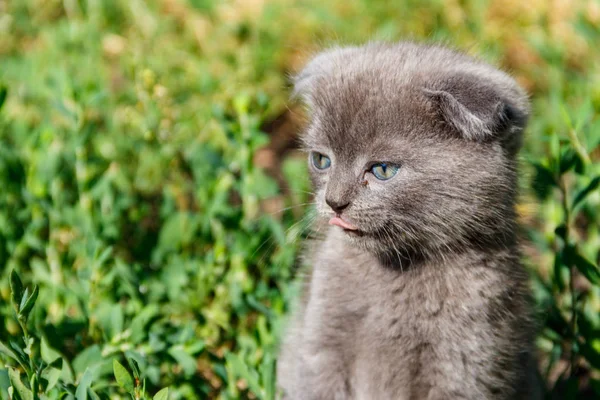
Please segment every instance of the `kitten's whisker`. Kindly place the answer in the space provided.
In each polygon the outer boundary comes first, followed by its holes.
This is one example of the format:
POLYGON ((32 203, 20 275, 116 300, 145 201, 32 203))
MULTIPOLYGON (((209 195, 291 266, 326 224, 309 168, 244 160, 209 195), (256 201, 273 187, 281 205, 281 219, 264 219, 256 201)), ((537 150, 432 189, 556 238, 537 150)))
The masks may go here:
MULTIPOLYGON (((259 260, 258 262, 261 263, 264 261, 264 258, 274 245, 275 243, 275 237, 271 236, 268 238, 259 245, 253 253, 252 252, 251 258, 255 256, 257 252, 259 252, 267 243, 271 242, 270 246, 267 249, 263 255, 259 260)), ((305 221, 309 214, 307 214, 291 226, 285 230, 286 237, 289 231, 298 225, 305 221)))
POLYGON ((304 216, 304 217, 285 231, 286 237, 286 242, 293 243, 298 239, 298 237, 302 235, 302 233, 310 227, 316 218, 316 217, 309 214, 304 216), (300 228, 296 233, 293 233, 292 230, 296 228, 300 223, 306 224, 300 228), (290 232, 295 235, 290 242, 288 237, 290 234, 290 232))
POLYGON ((313 197, 316 193, 312 191, 308 191, 299 189, 289 189, 287 190, 291 193, 300 194, 306 194, 313 195, 313 197))
POLYGON ((399 265, 402 273, 403 271, 404 273, 403 268, 402 261, 400 252, 396 246, 392 237, 393 235, 392 233, 388 231, 389 228, 384 226, 384 231, 388 237, 398 259, 399 265))
MULTIPOLYGON (((310 212, 309 212, 301 218, 296 222, 286 229, 284 233, 285 238, 285 242, 289 244, 294 244, 298 238, 302 233, 302 231, 305 227, 300 230, 298 235, 290 241, 288 237, 289 232, 296 227, 308 221, 308 226, 311 222, 312 217, 314 221, 314 217, 310 215, 310 212)), ((266 256, 270 253, 272 248, 276 245, 275 238, 271 236, 272 237, 267 238, 252 254, 252 258, 265 244, 270 243, 268 247, 257 263, 261 265, 264 261, 266 256)))
POLYGON ((303 207, 317 204, 314 202, 304 202, 306 203, 301 203, 286 207, 283 208, 267 214, 272 216, 275 215, 280 214, 288 210, 294 209, 299 207, 303 207))

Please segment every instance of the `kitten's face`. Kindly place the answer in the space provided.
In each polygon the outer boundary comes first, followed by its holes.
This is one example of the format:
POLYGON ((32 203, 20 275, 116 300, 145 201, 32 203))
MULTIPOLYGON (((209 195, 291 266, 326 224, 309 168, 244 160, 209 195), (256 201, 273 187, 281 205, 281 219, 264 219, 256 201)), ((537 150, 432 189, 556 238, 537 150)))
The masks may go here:
POLYGON ((317 211, 354 245, 384 256, 388 260, 444 254, 448 249, 464 249, 466 244, 473 246, 502 246, 514 240, 515 158, 529 111, 527 97, 514 80, 499 70, 465 55, 442 47, 403 43, 399 44, 370 44, 360 47, 336 48, 318 55, 295 78, 295 93, 301 96, 310 109, 311 122, 303 139, 309 154, 309 163, 316 191, 317 211))
POLYGON ((349 85, 342 88, 327 88, 328 93, 313 104, 312 120, 304 139, 308 152, 309 166, 315 187, 317 210, 321 217, 330 221, 352 244, 380 254, 425 255, 452 247, 479 235, 492 235, 504 226, 512 223, 512 208, 514 193, 514 162, 508 158, 500 143, 470 141, 459 137, 436 118, 435 105, 420 90, 413 88, 399 88, 393 95, 381 88, 360 90, 360 85, 349 85))

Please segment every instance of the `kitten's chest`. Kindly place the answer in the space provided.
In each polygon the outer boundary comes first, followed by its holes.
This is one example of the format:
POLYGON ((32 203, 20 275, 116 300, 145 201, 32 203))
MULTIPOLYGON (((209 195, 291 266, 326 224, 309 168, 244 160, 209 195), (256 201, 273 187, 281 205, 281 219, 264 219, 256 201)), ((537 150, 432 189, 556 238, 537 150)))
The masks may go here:
POLYGON ((410 384, 411 372, 410 365, 418 365, 429 343, 438 343, 439 324, 445 319, 445 301, 448 292, 445 280, 434 274, 430 274, 424 269, 418 272, 396 271, 379 265, 377 260, 364 255, 350 254, 346 257, 329 258, 326 253, 321 260, 322 264, 315 266, 310 299, 307 305, 306 322, 310 337, 318 339, 313 350, 319 354, 341 360, 346 369, 343 373, 351 384, 355 399, 370 398, 382 388, 388 388, 387 393, 396 393, 395 398, 404 398, 403 391, 410 384))
POLYGON ((341 253, 338 249, 328 247, 317 261, 311 285, 311 294, 307 307, 307 318, 312 319, 310 325, 335 341, 350 353, 359 354, 362 350, 371 351, 376 347, 385 348, 390 343, 396 346, 403 343, 409 343, 434 335, 432 328, 446 317, 445 308, 449 299, 448 281, 432 265, 413 271, 401 271, 382 266, 374 257, 356 252, 341 253), (332 250, 338 250, 336 255, 332 250))

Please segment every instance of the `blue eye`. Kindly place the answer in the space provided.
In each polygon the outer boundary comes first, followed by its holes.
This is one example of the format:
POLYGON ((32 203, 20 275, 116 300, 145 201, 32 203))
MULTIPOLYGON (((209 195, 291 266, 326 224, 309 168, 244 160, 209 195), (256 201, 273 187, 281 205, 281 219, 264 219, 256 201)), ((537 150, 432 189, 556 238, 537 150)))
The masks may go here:
POLYGON ((329 168, 331 164, 331 162, 330 158, 320 153, 316 152, 312 152, 311 155, 312 162, 315 167, 316 168, 322 170, 329 168))
POLYGON ((382 163, 378 163, 371 167, 371 171, 376 178, 380 180, 387 180, 395 176, 399 169, 399 166, 391 164, 382 163))

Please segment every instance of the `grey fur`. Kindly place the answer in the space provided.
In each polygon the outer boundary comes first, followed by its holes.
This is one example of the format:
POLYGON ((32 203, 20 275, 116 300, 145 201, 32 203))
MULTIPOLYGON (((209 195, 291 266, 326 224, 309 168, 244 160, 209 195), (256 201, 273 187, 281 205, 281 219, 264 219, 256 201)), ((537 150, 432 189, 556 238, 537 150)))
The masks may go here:
POLYGON ((529 299, 528 276, 519 260, 514 208, 516 193, 516 156, 529 111, 528 98, 511 77, 484 63, 441 46, 401 43, 330 49, 314 58, 295 79, 295 93, 308 104, 311 121, 303 137, 307 150, 316 150, 331 157, 331 167, 323 172, 311 166, 317 209, 325 238, 313 244, 308 259, 312 266, 302 300, 291 320, 278 363, 278 382, 288 400, 325 399, 529 399, 538 397, 533 345, 535 331, 529 299), (335 214, 326 203, 349 204, 341 216, 361 229, 358 235, 324 223, 335 214), (368 170, 370 161, 387 161, 402 165, 395 178, 379 182, 368 170))

